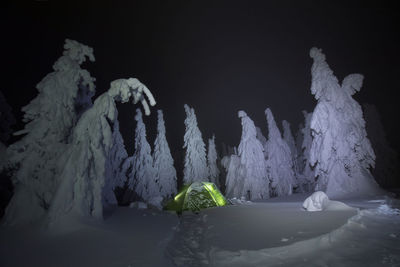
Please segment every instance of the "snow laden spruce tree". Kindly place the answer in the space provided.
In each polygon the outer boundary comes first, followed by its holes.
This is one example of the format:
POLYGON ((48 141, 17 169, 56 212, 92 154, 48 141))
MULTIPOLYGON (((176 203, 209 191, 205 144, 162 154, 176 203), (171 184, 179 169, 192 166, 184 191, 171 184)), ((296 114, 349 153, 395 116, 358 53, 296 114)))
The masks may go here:
POLYGON ((155 170, 153 166, 153 159, 151 153, 151 149, 150 145, 147 140, 146 135, 146 130, 145 125, 143 121, 141 110, 137 109, 135 119, 137 123, 135 131, 135 151, 133 156, 133 160, 132 171, 129 175, 129 179, 128 183, 129 189, 134 189, 138 196, 145 201, 147 201, 154 197, 160 196, 160 188, 156 181, 156 174, 155 170))
POLYGON ((184 175, 183 180, 184 184, 189 184, 194 182, 203 181, 208 181, 209 174, 209 170, 207 165, 205 144, 204 144, 201 133, 198 127, 197 120, 194 109, 185 104, 184 107, 186 114, 185 125, 184 144, 183 148, 187 149, 185 150, 184 168, 184 175))
POLYGON ((266 144, 265 148, 267 155, 267 165, 269 170, 269 174, 271 181, 271 185, 272 191, 274 195, 279 196, 291 195, 294 186, 296 186, 296 182, 295 175, 293 169, 293 165, 292 156, 288 144, 283 140, 280 132, 277 126, 272 113, 268 107, 265 112, 267 118, 268 126, 268 140, 266 144))
POLYGON ((365 123, 360 105, 351 96, 362 88, 363 76, 359 74, 351 74, 345 77, 341 85, 326 62, 325 56, 320 49, 312 48, 309 53, 314 62, 311 69, 312 79, 311 91, 318 102, 313 113, 310 126, 313 137, 310 153, 310 162, 315 168, 315 174, 317 178, 316 190, 325 191, 329 197, 334 197, 375 194, 379 192, 379 188, 368 169, 374 166, 375 155, 366 134, 365 123))
POLYGON ((238 149, 238 155, 240 159, 239 176, 243 181, 234 186, 244 186, 238 188, 241 190, 240 194, 234 197, 240 197, 245 196, 251 200, 260 199, 267 199, 270 197, 269 192, 269 183, 268 172, 262 145, 257 138, 257 132, 254 123, 247 115, 244 111, 239 111, 237 116, 241 119, 242 129, 242 134, 240 143, 238 149))
POLYGON ((94 79, 87 70, 81 69, 81 65, 87 58, 91 61, 95 61, 92 48, 71 40, 65 40, 63 55, 53 65, 54 72, 47 75, 36 87, 39 93, 29 104, 22 108, 24 115, 23 121, 27 123, 22 131, 14 133, 18 135, 24 135, 21 140, 8 147, 9 163, 14 170, 12 177, 15 189, 14 194, 6 211, 5 222, 9 224, 21 224, 35 222, 44 215, 50 206, 54 195, 62 179, 59 173, 57 162, 60 156, 65 153, 72 138, 71 134, 82 112, 88 109, 92 104, 91 98, 95 92, 94 79))
POLYGON ((124 164, 128 156, 127 152, 124 145, 124 142, 119 129, 119 121, 115 120, 113 123, 111 148, 106 161, 105 176, 105 183, 104 187, 108 189, 103 189, 104 193, 104 204, 113 205, 118 205, 114 190, 118 187, 122 188, 127 180, 127 170, 124 164))
POLYGON ((303 181, 303 177, 301 175, 300 170, 298 167, 298 156, 296 144, 290 128, 290 123, 285 120, 282 121, 283 133, 283 139, 288 145, 290 149, 293 164, 293 168, 294 174, 296 180, 296 184, 298 184, 298 191, 300 192, 304 191, 303 188, 303 184, 306 184, 306 181, 303 181))
POLYGON ((160 195, 164 198, 169 198, 173 196, 177 193, 177 176, 175 168, 174 163, 166 137, 166 132, 164 119, 162 110, 158 110, 157 135, 154 144, 154 149, 153 158, 154 162, 155 178, 160 188, 160 195))
POLYGON ((366 129, 368 136, 369 140, 370 140, 376 156, 375 167, 372 171, 373 175, 379 184, 383 187, 392 187, 396 186, 392 181, 398 181, 399 175, 399 165, 400 167, 398 156, 396 152, 389 144, 387 140, 385 131, 383 126, 381 120, 379 113, 377 109, 374 105, 370 104, 363 104, 363 109, 365 117, 366 123, 366 129))
POLYGON ((67 147, 59 161, 59 166, 63 166, 60 175, 61 184, 58 188, 50 207, 47 217, 47 224, 50 226, 56 226, 61 227, 65 224, 68 225, 69 221, 77 217, 88 217, 99 219, 103 218, 103 209, 108 206, 107 199, 111 193, 112 187, 104 186, 108 184, 116 184, 107 180, 108 178, 106 170, 113 146, 113 127, 117 120, 117 114, 116 101, 124 103, 133 98, 133 105, 140 101, 144 108, 146 115, 150 114, 150 110, 144 95, 148 97, 151 105, 155 105, 155 101, 150 91, 138 80, 134 78, 128 79, 119 79, 112 82, 109 90, 98 97, 91 108, 84 112, 73 130, 71 144, 67 147))
POLYGON ((310 127, 312 115, 313 114, 303 110, 303 114, 305 119, 304 126, 301 131, 302 137, 301 149, 302 153, 302 169, 301 174, 303 178, 303 182, 306 182, 304 190, 307 192, 311 192, 314 190, 315 182, 315 176, 314 169, 310 162, 310 151, 312 143, 312 135, 310 127))
POLYGON ((210 181, 214 183, 217 187, 220 187, 219 178, 220 172, 217 165, 217 157, 218 159, 215 143, 215 135, 213 135, 211 139, 208 139, 208 153, 207 157, 209 169, 209 173, 210 181))

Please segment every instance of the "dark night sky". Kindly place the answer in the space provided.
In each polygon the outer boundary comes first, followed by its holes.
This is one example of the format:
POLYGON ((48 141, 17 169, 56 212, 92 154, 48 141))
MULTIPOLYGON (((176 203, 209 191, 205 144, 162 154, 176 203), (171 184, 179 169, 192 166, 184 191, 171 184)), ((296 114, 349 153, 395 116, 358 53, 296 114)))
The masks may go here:
MULTIPOLYGON (((397 94, 400 74, 398 46, 399 28, 398 10, 391 6, 380 6, 354 3, 345 5, 322 3, 314 1, 293 1, 277 6, 270 2, 244 1, 103 1, 83 2, 43 0, 9 5, 1 8, 2 39, 0 47, 3 54, 1 67, 2 79, 1 89, 19 120, 21 116, 20 108, 28 103, 36 94, 35 85, 48 73, 52 71, 52 65, 61 54, 65 37, 73 39, 94 48, 96 62, 84 65, 97 80, 96 84, 98 94, 107 90, 111 81, 120 78, 136 77, 149 87, 158 102, 152 110, 163 109, 166 121, 167 135, 176 162, 182 162, 184 125, 184 103, 194 106, 204 141, 215 132, 217 141, 233 145, 239 145, 241 130, 240 121, 237 117, 237 110, 244 109, 266 135, 266 122, 264 111, 269 106, 279 124, 284 118, 292 124, 292 131, 296 133, 298 124, 303 120, 301 109, 312 111, 316 103, 310 92, 310 70, 312 63, 308 53, 312 45, 322 48, 332 69, 340 81, 349 73, 361 73, 365 75, 364 86, 355 97, 360 103, 366 102, 375 104, 380 112, 390 142, 398 151, 400 146, 399 135, 397 94)), ((134 134, 134 112, 137 106, 125 104, 119 106, 121 128, 128 151, 132 153, 132 146, 134 134)), ((156 120, 154 111, 151 117, 145 119, 151 144, 154 139, 156 120)))

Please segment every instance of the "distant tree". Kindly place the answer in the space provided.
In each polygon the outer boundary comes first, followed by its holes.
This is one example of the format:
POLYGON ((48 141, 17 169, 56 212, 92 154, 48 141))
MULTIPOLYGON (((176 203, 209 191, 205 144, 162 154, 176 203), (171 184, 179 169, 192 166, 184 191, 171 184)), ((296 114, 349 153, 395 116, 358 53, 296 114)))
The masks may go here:
POLYGON ((290 123, 285 120, 282 121, 283 133, 283 139, 288 145, 289 146, 292 158, 293 165, 293 169, 295 177, 296 182, 295 182, 298 186, 298 191, 303 192, 303 186, 302 186, 305 182, 304 183, 303 178, 300 172, 299 166, 297 160, 298 162, 298 155, 295 141, 290 128, 290 123))
POLYGON ((225 181, 226 193, 225 191, 226 196, 230 198, 237 197, 246 196, 244 190, 243 192, 244 183, 244 179, 241 175, 240 164, 240 157, 236 154, 231 154, 233 155, 226 156, 222 158, 221 162, 225 169, 227 174, 225 181))
POLYGON ((118 187, 122 188, 127 180, 127 169, 124 164, 128 156, 127 152, 125 148, 123 139, 119 130, 119 123, 117 119, 113 123, 111 148, 106 161, 105 176, 106 176, 105 181, 104 198, 103 202, 112 205, 116 205, 117 203, 116 194, 115 196, 114 190, 118 187))
POLYGON ((156 179, 160 187, 160 193, 162 197, 167 198, 172 196, 177 193, 177 178, 176 171, 174 165, 174 161, 171 154, 166 137, 166 133, 162 110, 158 110, 158 114, 157 135, 154 145, 154 152, 153 157, 154 163, 154 167, 156 174, 156 179))
POLYGON ((296 184, 295 175, 293 169, 293 162, 291 153, 288 144, 283 140, 280 132, 276 124, 273 116, 271 111, 268 107, 265 112, 267 118, 268 126, 268 140, 265 149, 267 153, 267 164, 269 171, 271 181, 271 186, 275 195, 280 196, 291 195, 293 188, 296 184))
POLYGON ((6 211, 5 221, 9 224, 21 224, 34 222, 41 218, 49 208, 51 202, 61 180, 57 167, 57 159, 64 154, 68 144, 71 142, 72 132, 83 111, 87 110, 92 105, 91 98, 95 92, 94 79, 87 70, 81 69, 81 65, 87 58, 94 62, 93 49, 72 40, 65 40, 63 55, 53 65, 54 72, 47 75, 36 87, 39 93, 28 105, 22 108, 24 115, 23 121, 27 123, 23 129, 14 135, 24 135, 20 140, 8 147, 8 155, 10 167, 14 170, 12 177, 15 188, 14 194, 6 211))
POLYGON ((3 144, 7 144, 7 143, 12 132, 13 132, 12 127, 16 122, 15 118, 12 112, 12 108, 10 106, 7 102, 2 92, 0 90, 0 140, 3 144))
POLYGON ((239 177, 244 181, 237 184, 238 188, 242 190, 240 195, 234 195, 237 197, 246 196, 250 193, 250 200, 261 199, 266 199, 270 197, 269 192, 269 182, 267 166, 265 160, 263 147, 261 143, 257 138, 257 132, 254 123, 247 115, 244 111, 239 111, 238 115, 241 120, 242 126, 242 135, 238 150, 238 155, 240 158, 239 177))
POLYGON ((301 173, 303 169, 302 162, 303 161, 302 156, 302 150, 303 136, 302 131, 304 127, 303 123, 300 123, 298 126, 298 131, 297 129, 295 140, 297 153, 298 155, 298 168, 300 172, 301 173))
POLYGON ((135 151, 133 157, 133 167, 132 172, 129 177, 129 187, 135 191, 143 200, 148 201, 153 197, 160 196, 160 187, 156 180, 156 172, 153 166, 153 159, 151 153, 151 148, 146 138, 146 129, 142 117, 141 109, 137 109, 135 119, 137 122, 135 133, 135 151))
POLYGON ((147 116, 149 113, 147 102, 143 104, 145 100, 144 95, 148 97, 151 105, 155 105, 155 101, 149 90, 139 80, 132 78, 127 79, 119 79, 112 82, 109 90, 98 97, 91 108, 84 112, 73 131, 71 144, 63 151, 63 155, 58 162, 62 169, 60 172, 60 184, 52 202, 47 217, 47 224, 50 226, 62 226, 63 223, 69 223, 71 219, 78 217, 91 217, 102 220, 104 207, 108 205, 109 197, 112 193, 112 187, 104 185, 111 184, 115 184, 110 178, 106 169, 110 165, 110 161, 115 139, 113 133, 118 114, 115 101, 126 103, 132 96, 134 105, 140 100, 144 107, 147 116))
POLYGON ((260 128, 261 127, 256 127, 257 135, 256 135, 258 140, 260 141, 263 146, 264 147, 267 142, 267 140, 263 134, 260 128))
POLYGON ((334 197, 375 194, 380 191, 368 169, 374 166, 375 155, 366 134, 365 123, 360 105, 352 98, 353 94, 362 88, 363 76, 359 74, 352 74, 345 77, 341 86, 325 60, 325 56, 320 49, 311 48, 310 55, 314 62, 312 68, 312 80, 311 91, 318 102, 313 113, 310 126, 313 137, 310 153, 310 162, 315 168, 315 174, 318 178, 315 190, 324 191, 330 197, 334 197))
POLYGON ((184 165, 184 175, 183 180, 185 184, 187 184, 198 181, 208 181, 209 175, 209 170, 207 165, 205 145, 203 141, 202 136, 197 124, 197 119, 195 114, 194 109, 185 104, 184 106, 186 114, 185 125, 186 129, 184 137, 184 148, 186 148, 185 158, 184 165))
POLYGON ((312 134, 310 126, 311 123, 312 113, 307 113, 307 111, 303 111, 303 113, 305 120, 304 126, 302 130, 303 140, 302 145, 301 143, 302 151, 303 167, 302 174, 303 178, 306 183, 304 190, 310 192, 314 191, 315 181, 315 174, 314 169, 311 163, 310 162, 310 151, 312 143, 312 134))
POLYGON ((376 156, 375 167, 372 171, 372 174, 376 180, 381 186, 386 188, 398 186, 396 183, 400 177, 399 176, 399 159, 396 151, 389 145, 384 128, 382 124, 381 119, 379 113, 377 109, 374 105, 370 104, 363 104, 363 109, 366 122, 366 129, 369 140, 370 140, 376 156))
POLYGON ((213 135, 211 139, 208 139, 208 153, 207 157, 209 169, 210 181, 217 185, 217 187, 220 187, 219 178, 220 172, 217 166, 217 158, 218 158, 216 149, 215 144, 215 135, 213 135))

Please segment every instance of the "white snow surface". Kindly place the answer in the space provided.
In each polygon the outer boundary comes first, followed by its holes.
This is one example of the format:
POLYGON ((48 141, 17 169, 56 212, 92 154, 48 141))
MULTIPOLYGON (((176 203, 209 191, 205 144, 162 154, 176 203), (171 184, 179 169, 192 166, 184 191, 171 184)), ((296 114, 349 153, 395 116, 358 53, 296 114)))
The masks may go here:
POLYGON ((61 266, 94 266, 98 267, 157 266, 400 266, 400 218, 399 201, 387 198, 341 200, 348 205, 358 209, 340 209, 317 212, 307 212, 302 209, 302 204, 308 195, 302 194, 294 194, 290 196, 274 198, 261 202, 244 202, 233 205, 202 210, 197 214, 185 211, 180 218, 173 213, 149 209, 121 207, 101 221, 88 220, 80 221, 79 227, 68 232, 58 233, 45 232, 28 228, 15 228, 3 226, 0 229, 0 266, 61 266))

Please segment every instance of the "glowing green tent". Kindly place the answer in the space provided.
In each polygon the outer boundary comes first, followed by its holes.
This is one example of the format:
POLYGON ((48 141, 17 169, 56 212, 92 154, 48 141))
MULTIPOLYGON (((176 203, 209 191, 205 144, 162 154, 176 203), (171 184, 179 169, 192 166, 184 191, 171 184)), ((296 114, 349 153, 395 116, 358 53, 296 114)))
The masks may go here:
POLYGON ((194 211, 198 211, 206 208, 220 206, 225 206, 227 203, 226 199, 215 185, 215 184, 208 182, 195 182, 189 185, 185 185, 177 195, 167 204, 166 209, 169 210, 174 210, 178 212, 187 210, 194 211))

